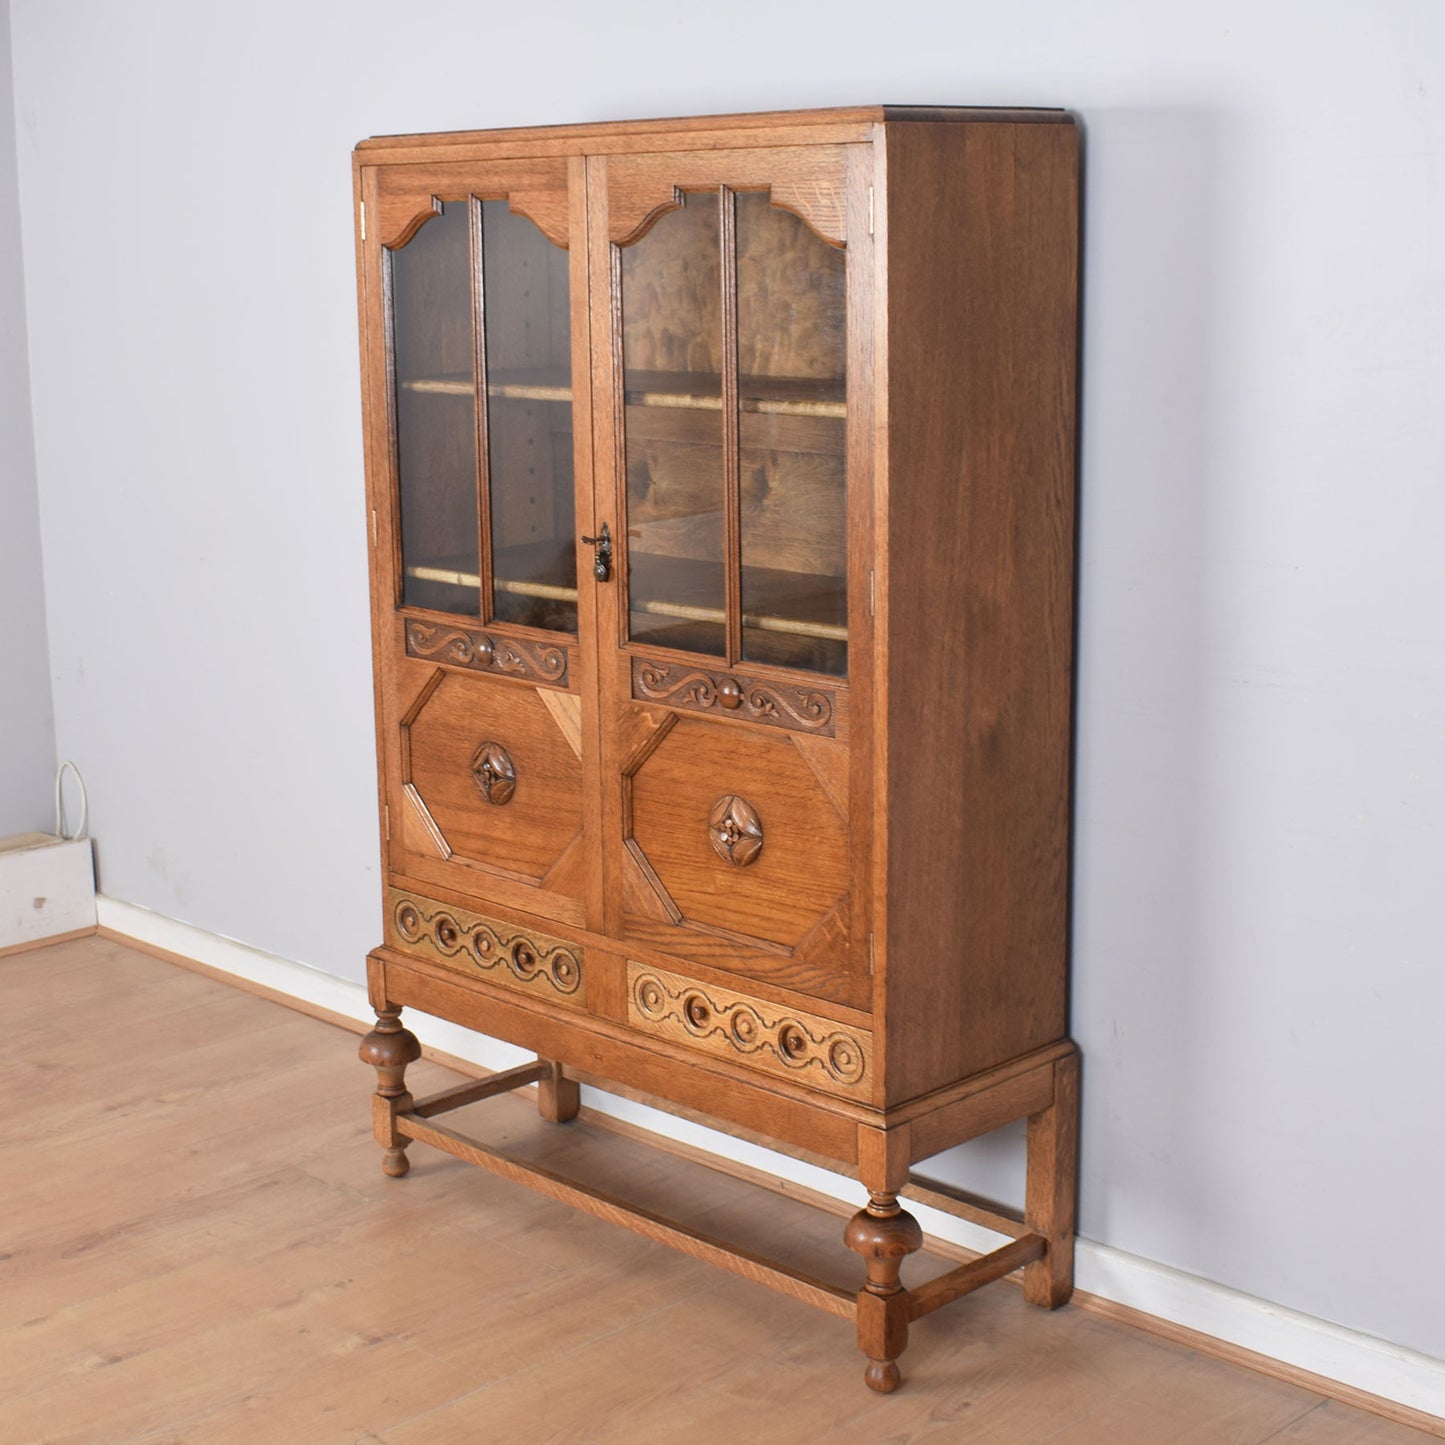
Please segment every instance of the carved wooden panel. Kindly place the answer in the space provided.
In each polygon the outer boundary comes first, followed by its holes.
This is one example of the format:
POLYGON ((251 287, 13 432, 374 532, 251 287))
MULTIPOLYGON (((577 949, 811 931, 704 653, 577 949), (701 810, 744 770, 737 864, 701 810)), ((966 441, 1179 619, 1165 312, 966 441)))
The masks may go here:
POLYGON ((499 985, 582 1006, 586 1003, 581 948, 531 930, 527 931, 408 892, 389 888, 387 916, 388 943, 400 951, 499 985))
POLYGON ((449 666, 499 674, 560 687, 567 687, 569 667, 569 649, 542 642, 500 636, 491 632, 423 621, 413 618, 405 621, 405 649, 408 656, 449 666))
POLYGON ((672 1041, 834 1093, 852 1097, 866 1097, 871 1087, 872 1037, 868 1031, 850 1027, 845 1029, 824 1018, 732 992, 712 984, 704 986, 684 977, 629 961, 628 1019, 631 1024, 672 1041))
MULTIPOLYGON (((788 732, 729 728, 688 715, 670 715, 671 726, 653 735, 653 745, 636 758, 626 785, 633 844, 682 917, 665 948, 675 956, 699 958, 732 971, 752 972, 758 949, 785 955, 807 937, 849 891, 849 836, 845 819, 788 732), (745 800, 767 841, 742 868, 714 848, 711 819, 716 803, 729 795, 745 800), (719 944, 732 952, 728 961, 719 961, 719 944)), ((834 972, 846 973, 850 960, 844 946, 833 961, 834 972)))
POLYGON ((836 690, 822 685, 798 686, 754 679, 735 672, 711 672, 684 664, 667 664, 634 655, 631 666, 632 697, 638 701, 655 702, 674 708, 713 714, 826 737, 836 735, 835 704, 836 690))
MULTIPOLYGON (((474 674, 437 670, 420 689, 401 721, 402 782, 423 820, 436 850, 451 863, 555 890, 552 870, 582 832, 582 769, 573 743, 535 686, 503 686, 474 674)), ((475 887, 473 879, 457 880, 458 887, 475 887)))

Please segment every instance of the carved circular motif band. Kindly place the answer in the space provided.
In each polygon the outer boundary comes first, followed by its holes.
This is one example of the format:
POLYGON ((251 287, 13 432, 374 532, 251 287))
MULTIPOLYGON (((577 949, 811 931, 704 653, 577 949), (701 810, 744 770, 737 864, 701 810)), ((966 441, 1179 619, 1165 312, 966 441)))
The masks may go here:
POLYGON ((741 867, 754 863, 762 851, 764 839, 762 823, 756 810, 743 798, 730 794, 719 798, 714 804, 708 817, 708 836, 714 851, 728 863, 741 867))
POLYGON ((500 744, 488 740, 480 745, 472 760, 472 775, 479 792, 490 803, 497 806, 505 805, 513 798, 516 785, 516 770, 510 755, 500 744))
POLYGON ((429 943, 445 958, 463 957, 484 970, 504 969, 521 984, 546 983, 563 995, 577 994, 582 982, 582 963, 569 948, 556 941, 538 941, 503 931, 504 925, 495 926, 441 906, 424 913, 415 901, 402 897, 394 904, 392 918, 399 937, 407 944, 429 943))
POLYGON ((727 1051, 744 1057, 773 1059, 790 1071, 806 1075, 815 1069, 838 1084, 854 1088, 862 1083, 867 1069, 867 1056, 859 1040, 819 1019, 807 1023, 800 1015, 764 1015, 765 1004, 719 993, 715 999, 699 986, 675 979, 673 988, 652 972, 642 972, 632 981, 633 1016, 673 1034, 709 1046, 713 1052, 727 1051))

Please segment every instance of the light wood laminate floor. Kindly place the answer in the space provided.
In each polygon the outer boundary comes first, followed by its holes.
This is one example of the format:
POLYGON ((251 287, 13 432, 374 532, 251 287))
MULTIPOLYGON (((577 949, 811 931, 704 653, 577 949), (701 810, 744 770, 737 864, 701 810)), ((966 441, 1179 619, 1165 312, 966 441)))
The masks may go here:
MULTIPOLYGON (((1071 1307, 1052 1315, 1026 1307, 1018 1289, 999 1284, 914 1326, 898 1395, 868 1393, 849 1325, 414 1144, 408 1178, 385 1179, 368 1128, 372 1072, 355 1060, 355 1036, 261 998, 98 938, 0 958, 9 1039, 0 1085, 6 1163, 0 1231, 0 1442, 232 1442, 424 1445, 554 1442, 838 1442, 842 1445, 921 1443, 1179 1445, 1405 1445, 1433 1437, 1071 1307)), ((524 1096, 489 1101, 455 1116, 459 1127, 826 1276, 852 1284, 857 1261, 843 1249, 838 1219, 581 1122, 547 1127, 524 1096)), ((457 1076, 426 1062, 412 1071, 415 1094, 443 1087, 457 1076)))

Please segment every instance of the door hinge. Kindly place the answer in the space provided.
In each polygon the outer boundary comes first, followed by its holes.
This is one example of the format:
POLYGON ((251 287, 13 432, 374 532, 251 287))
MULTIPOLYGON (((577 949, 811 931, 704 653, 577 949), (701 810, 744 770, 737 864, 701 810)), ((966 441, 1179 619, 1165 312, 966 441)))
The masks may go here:
POLYGON ((388 842, 391 840, 391 829, 389 804, 384 805, 384 821, 385 837, 388 842))
MULTIPOLYGON (((359 203, 360 227, 360 238, 364 243, 366 239, 366 217, 365 204, 364 200, 359 203)), ((871 197, 870 199, 870 234, 871 232, 871 197)))
POLYGON ((871 237, 874 233, 875 215, 875 187, 869 186, 868 211, 868 233, 871 237))
POLYGON ((372 535, 372 543, 373 547, 377 546, 379 541, 378 532, 378 518, 377 509, 371 509, 372 535))
POLYGON ((868 973, 871 978, 874 974, 874 934, 870 931, 868 938, 868 973))
POLYGON ((875 616, 876 606, 876 574, 874 569, 870 569, 869 574, 869 590, 868 595, 869 615, 870 619, 875 616))

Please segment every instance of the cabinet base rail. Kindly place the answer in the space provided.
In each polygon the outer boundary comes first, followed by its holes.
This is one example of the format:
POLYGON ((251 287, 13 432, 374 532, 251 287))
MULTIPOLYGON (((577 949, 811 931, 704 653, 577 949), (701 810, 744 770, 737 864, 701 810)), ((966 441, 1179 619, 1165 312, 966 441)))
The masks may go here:
POLYGON ((437 1147, 512 1182, 521 1184, 591 1215, 623 1227, 840 1317, 853 1318, 855 1306, 853 1294, 790 1268, 681 1225, 652 1212, 567 1179, 541 1166, 519 1163, 444 1126, 427 1123, 410 1114, 398 1117, 398 1131, 403 1135, 437 1147))
MULTIPOLYGON (((855 1293, 531 1163, 522 1163, 433 1120, 436 1116, 536 1082, 542 1116, 558 1123, 574 1118, 580 1107, 580 1090, 556 1062, 541 1059, 413 1101, 404 1088, 404 1069, 421 1054, 416 1038, 399 1024, 399 1010, 379 1011, 377 1028, 362 1041, 360 1056, 378 1070, 374 1123, 385 1172, 398 1178, 410 1168, 404 1151, 412 1140, 428 1144, 498 1176, 836 1316, 856 1322, 859 1346, 869 1358, 864 1380, 874 1391, 890 1392, 902 1381, 896 1360, 906 1345, 909 1324, 1016 1270, 1029 1266, 1058 1278, 1071 1263, 1067 1246, 1060 1240, 1060 1260, 1051 1259, 1050 1238, 1026 1229, 1005 1245, 910 1289, 900 1283, 901 1260, 922 1246, 922 1230, 890 1191, 869 1189, 869 1204, 849 1221, 844 1236, 847 1246, 862 1256, 867 1276, 863 1289, 855 1293)), ((1030 1302, 1053 1307, 1067 1298, 1067 1289, 1025 1288, 1030 1302)))

